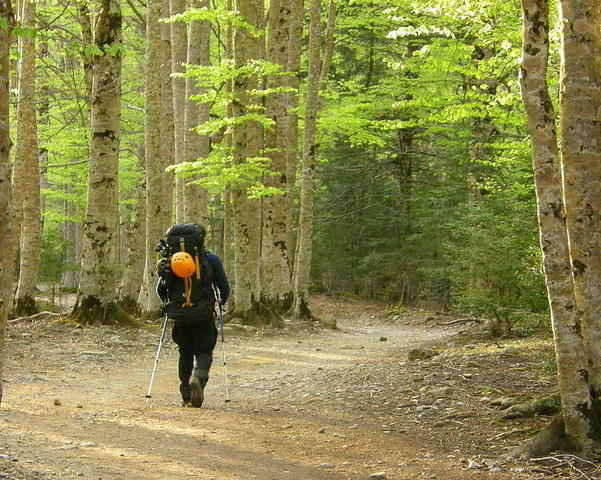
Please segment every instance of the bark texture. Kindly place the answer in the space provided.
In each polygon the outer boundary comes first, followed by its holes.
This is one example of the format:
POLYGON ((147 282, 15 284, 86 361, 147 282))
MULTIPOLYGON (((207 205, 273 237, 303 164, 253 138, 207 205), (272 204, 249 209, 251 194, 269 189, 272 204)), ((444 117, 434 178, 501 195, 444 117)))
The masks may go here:
MULTIPOLYGON (((145 262, 145 255, 141 252, 145 252, 146 214, 146 191, 145 178, 143 178, 137 192, 135 216, 127 228, 126 234, 127 254, 125 265, 125 269, 122 277, 119 295, 119 300, 122 307, 127 311, 133 313, 138 313, 139 309, 138 300, 138 296, 144 274, 145 262)), ((139 158, 142 170, 144 169, 144 149, 141 148, 142 152, 139 158)))
MULTIPOLYGON (((165 170, 174 163, 175 147, 175 122, 172 74, 172 60, 171 29, 168 23, 160 22, 161 36, 161 112, 161 120, 160 129, 161 143, 160 166, 162 182, 161 187, 161 201, 162 207, 160 217, 156 219, 162 226, 165 231, 172 222, 173 203, 175 183, 174 174, 165 170)), ((168 19, 170 10, 170 0, 162 0, 161 15, 161 20, 168 19)))
POLYGON ((591 398, 578 406, 589 425, 588 437, 577 439, 584 450, 589 450, 591 440, 601 441, 601 423, 599 419, 601 412, 601 302, 601 222, 601 132, 599 128, 599 114, 601 106, 601 3, 595 0, 561 0, 561 31, 562 41, 560 95, 561 117, 561 146, 567 221, 576 307, 576 321, 582 328, 588 360, 587 368, 578 373, 587 379, 591 398))
MULTIPOLYGON (((81 28, 82 42, 84 47, 91 47, 93 44, 93 30, 88 2, 84 0, 77 2, 77 17, 81 28)), ((93 61, 91 55, 84 53, 82 55, 84 75, 86 81, 87 101, 89 103, 92 97, 93 71, 93 61)))
POLYGON ((310 311, 308 307, 310 275, 312 256, 313 214, 314 196, 313 189, 318 145, 316 144, 317 124, 317 117, 320 103, 319 96, 321 62, 320 57, 321 31, 321 0, 311 0, 310 15, 309 60, 309 68, 305 115, 305 123, 300 185, 301 191, 300 198, 299 231, 297 254, 295 259, 294 296, 293 314, 297 318, 303 318, 310 317, 310 311))
MULTIPOLYGON (((10 133, 9 98, 10 69, 9 52, 11 32, 9 28, 0 28, 0 244, 5 245, 14 234, 11 228, 11 172, 9 155, 11 146, 10 133)), ((0 259, 0 405, 3 397, 3 377, 4 361, 6 353, 5 342, 5 333, 12 290, 12 285, 14 258, 4 254, 0 259)), ((11 2, 7 0, 0 0, 0 20, 7 25, 11 25, 13 20, 11 2)))
MULTIPOLYGON (((185 127, 184 137, 185 149, 184 155, 185 161, 192 162, 208 156, 210 149, 210 141, 209 136, 196 133, 193 129, 209 120, 209 105, 196 102, 190 99, 191 96, 202 94, 203 90, 196 85, 194 80, 189 78, 186 82, 185 127)), ((185 184, 193 179, 179 179, 184 183, 183 189, 184 199, 184 209, 183 218, 185 222, 198 223, 208 227, 208 192, 198 184, 185 184)), ((187 63, 193 65, 210 65, 210 37, 211 27, 209 22, 203 21, 201 22, 191 22, 189 30, 187 56, 187 63)), ((193 6, 197 8, 209 8, 209 0, 193 0, 193 6)))
POLYGON ((582 374, 587 369, 582 326, 580 317, 576 315, 568 246, 560 162, 556 129, 556 116, 549 93, 546 79, 549 51, 549 21, 548 0, 522 0, 523 20, 523 51, 520 72, 521 91, 528 118, 528 128, 532 143, 540 241, 553 330, 565 433, 576 445, 587 443, 590 427, 581 407, 590 404, 591 400, 586 377, 582 374))
MULTIPOLYGON (((81 254, 81 224, 74 220, 80 217, 81 213, 78 206, 73 202, 68 197, 64 202, 64 213, 67 220, 64 222, 63 231, 63 238, 66 243, 63 258, 64 265, 66 269, 63 273, 61 280, 63 287, 73 289, 77 288, 79 281, 79 270, 77 264, 81 254)), ((73 189, 71 185, 66 184, 64 190, 67 195, 72 194, 73 189)))
MULTIPOLYGON (((232 197, 232 193, 230 189, 226 188, 223 193, 224 215, 223 242, 223 261, 226 272, 235 291, 235 229, 232 197)), ((233 36, 234 32, 233 27, 229 26, 225 29, 224 52, 224 56, 227 61, 233 62, 234 58, 233 36)), ((224 136, 224 143, 227 148, 231 150, 233 145, 233 137, 230 129, 224 136)), ((232 95, 233 91, 233 82, 229 81, 226 87, 228 94, 232 95)), ((228 103, 228 117, 233 117, 233 108, 231 103, 228 103)), ((232 11, 232 0, 227 0, 226 7, 227 11, 232 11)), ((229 304, 231 305, 235 304, 233 300, 229 304)))
MULTIPOLYGON (((236 242, 235 255, 236 260, 235 279, 236 288, 234 291, 235 315, 249 322, 261 321, 257 316, 258 297, 260 290, 259 265, 261 228, 260 227, 260 204, 258 200, 249 199, 245 188, 238 186, 232 193, 232 200, 236 242)), ((234 162, 243 163, 247 158, 260 156, 263 146, 263 130, 261 125, 254 121, 247 121, 236 125, 233 134, 234 162)), ((239 68, 256 59, 261 58, 263 50, 262 39, 254 37, 243 29, 237 29, 234 36, 235 65, 239 68)), ((233 115, 238 117, 244 115, 255 108, 253 104, 255 100, 248 92, 259 87, 259 79, 254 75, 243 75, 235 79, 234 90, 233 115)), ((263 18, 263 0, 239 0, 239 14, 250 24, 258 28, 262 28, 263 18)))
POLYGON ((320 75, 320 85, 322 89, 325 89, 325 84, 327 80, 329 73, 335 48, 335 35, 337 11, 336 0, 330 0, 329 4, 327 24, 324 42, 324 50, 320 75))
POLYGON ((289 27, 287 70, 289 74, 286 78, 286 87, 293 90, 286 93, 286 108, 288 117, 286 127, 286 174, 288 187, 287 208, 288 216, 287 220, 288 240, 288 247, 292 276, 295 262, 295 258, 298 223, 298 210, 297 206, 298 194, 298 189, 296 184, 298 163, 299 145, 299 134, 297 109, 299 105, 300 71, 304 17, 304 0, 290 0, 291 15, 289 27))
MULTIPOLYGON (((35 293, 39 270, 41 241, 40 184, 40 173, 38 145, 36 96, 36 39, 31 36, 20 36, 19 41, 20 54, 17 123, 17 136, 15 161, 19 166, 19 175, 15 177, 14 187, 20 192, 21 230, 20 234, 19 277, 16 298, 15 309, 17 316, 30 315, 37 312, 35 293)), ((30 0, 23 0, 21 10, 21 25, 30 28, 34 26, 35 12, 35 3, 30 0)))
MULTIPOLYGON (((288 221, 288 195, 286 143, 289 118, 287 114, 285 93, 276 91, 285 87, 285 76, 275 75, 267 78, 267 87, 275 90, 266 99, 266 114, 273 121, 273 125, 265 131, 265 146, 271 161, 270 168, 275 174, 264 179, 265 185, 283 190, 283 194, 264 198, 262 212, 261 277, 261 302, 271 306, 274 310, 283 312, 290 308, 292 295, 290 257, 289 253, 287 219, 288 221)), ((285 72, 287 68, 288 57, 289 28, 291 11, 287 1, 281 0, 271 0, 269 14, 267 55, 270 62, 279 65, 280 71, 285 72)))
MULTIPOLYGON (((175 77, 172 79, 173 99, 174 125, 174 163, 177 164, 184 162, 185 142, 185 129, 184 116, 186 97, 186 79, 175 77)), ((185 66, 187 58, 187 25, 183 22, 175 22, 170 25, 172 73, 179 74, 185 72, 185 66)), ((183 218, 183 179, 176 176, 174 180, 175 218, 177 222, 181 222, 183 218)), ((172 16, 183 13, 186 8, 186 0, 170 0, 169 5, 169 14, 172 16)))
POLYGON ((161 154, 161 80, 160 65, 161 31, 159 21, 161 14, 161 0, 149 0, 147 11, 147 33, 145 87, 145 161, 146 183, 146 248, 144 276, 138 301, 142 310, 146 313, 153 313, 158 311, 160 307, 160 301, 153 291, 156 280, 155 268, 156 256, 155 248, 164 232, 164 227, 158 221, 162 216, 161 191, 162 187, 161 154))
POLYGON ((95 26, 94 42, 99 51, 93 56, 93 79, 91 109, 91 145, 86 216, 83 225, 81 273, 78 300, 74 313, 82 322, 113 322, 117 295, 117 273, 116 256, 119 212, 118 207, 118 177, 120 130, 122 43, 122 19, 120 2, 116 0, 103 0, 95 26))

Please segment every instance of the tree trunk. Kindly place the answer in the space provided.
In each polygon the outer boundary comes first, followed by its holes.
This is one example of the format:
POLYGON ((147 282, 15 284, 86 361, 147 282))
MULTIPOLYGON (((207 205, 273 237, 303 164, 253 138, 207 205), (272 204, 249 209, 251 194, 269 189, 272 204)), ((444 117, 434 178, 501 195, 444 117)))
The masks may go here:
MULTIPOLYGON (((560 99, 561 113, 561 146, 564 181, 564 193, 576 306, 575 323, 581 325, 588 358, 587 367, 579 372, 588 382, 590 397, 581 398, 578 407, 588 428, 586 435, 574 439, 584 451, 589 449, 593 440, 601 440, 601 426, 598 419, 601 414, 601 259, 599 253, 601 249, 601 187, 598 182, 601 177, 601 136, 598 117, 601 107, 601 28, 601 4, 595 0, 561 0, 562 67, 560 99)), ((575 431, 583 431, 580 425, 575 431)))
POLYGON ((294 297, 293 315, 297 318, 311 318, 311 313, 308 305, 310 276, 312 256, 313 214, 314 195, 313 191, 317 152, 318 146, 316 142, 317 126, 317 119, 319 108, 320 67, 321 19, 321 0, 311 0, 310 15, 309 66, 308 83, 306 101, 301 184, 298 249, 295 262, 294 297))
POLYGON ((337 11, 336 0, 330 0, 329 4, 327 24, 325 36, 324 52, 320 74, 320 89, 325 89, 330 69, 335 48, 335 35, 337 11))
MULTIPOLYGON (((160 23, 161 37, 161 122, 160 129, 161 143, 160 166, 162 182, 161 189, 161 201, 162 207, 160 215, 156 220, 162 227, 165 232, 172 222, 173 203, 175 183, 174 174, 165 170, 174 163, 175 145, 175 129, 173 88, 171 75, 172 67, 171 26, 166 23, 160 23)), ((165 19, 169 17, 170 7, 170 0, 162 0, 161 18, 165 19)))
MULTIPOLYGON (((199 103, 190 99, 191 96, 202 94, 203 90, 197 87, 193 79, 189 78, 186 81, 185 125, 184 141, 185 145, 185 161, 193 162, 200 158, 204 158, 208 156, 210 148, 210 140, 208 135, 196 133, 193 129, 209 120, 209 106, 204 103, 199 103)), ((187 63, 193 65, 203 65, 208 66, 210 62, 210 38, 211 26, 208 21, 191 22, 189 29, 187 63)), ((184 187, 184 222, 199 223, 208 228, 208 192, 198 184, 188 184, 184 187)), ((197 8, 209 8, 209 0, 194 0, 193 6, 197 8)), ((179 179, 185 184, 187 179, 179 179)), ((188 182, 193 179, 187 178, 188 182)))
MULTIPOLYGON (((9 96, 10 72, 10 63, 9 56, 11 32, 10 28, 0 28, 0 245, 6 245, 15 234, 11 229, 11 170, 9 157, 11 144, 10 135, 9 96)), ((3 380, 4 361, 6 353, 5 334, 9 306, 12 293, 12 282, 14 266, 14 257, 3 255, 0 259, 0 405, 3 397, 3 380)), ((10 26, 13 22, 11 0, 0 0, 0 22, 10 26)))
POLYGON ((145 155, 146 189, 146 249, 144 276, 138 302, 142 310, 149 314, 158 312, 160 305, 160 301, 154 291, 154 287, 156 280, 155 264, 156 255, 155 248, 164 232, 163 227, 157 220, 161 215, 163 207, 161 203, 162 176, 160 156, 161 152, 160 142, 161 138, 161 85, 160 62, 161 34, 159 20, 161 13, 161 0, 150 0, 147 9, 147 33, 145 85, 145 155))
MULTIPOLYGON (((20 36, 19 41, 20 56, 19 77, 19 90, 17 120, 17 136, 15 161, 21 165, 19 176, 15 177, 15 187, 20 193, 22 217, 21 218, 19 281, 17 291, 15 309, 17 316, 30 315, 37 312, 35 293, 39 270, 41 242, 40 182, 40 173, 38 151, 36 97, 36 42, 34 36, 20 36)), ((35 10, 35 3, 30 0, 23 0, 21 11, 22 12, 21 25, 30 28, 34 26, 35 10)))
MULTIPOLYGON (((288 117, 286 113, 286 97, 284 93, 276 91, 285 86, 285 79, 280 75, 274 75, 267 79, 267 88, 276 90, 266 98, 266 114, 275 123, 265 131, 266 149, 271 160, 270 169, 277 175, 264 178, 265 185, 283 190, 283 194, 263 198, 263 210, 261 256, 261 302, 282 313, 291 307, 291 292, 290 261, 287 224, 288 214, 286 164, 286 137, 288 117)), ((287 68, 289 27, 291 10, 285 0, 272 0, 270 3, 268 31, 268 60, 280 66, 280 71, 285 72, 287 68)))
POLYGON ((91 128, 92 132, 88 186, 87 209, 83 227, 81 272, 78 299, 73 314, 83 322, 113 322, 121 320, 116 318, 117 276, 116 253, 119 212, 118 207, 118 177, 120 130, 121 82, 121 30, 122 18, 119 0, 103 0, 101 10, 95 24, 94 41, 98 51, 93 58, 93 83, 91 109, 91 128))
MULTIPOLYGON (((185 125, 184 121, 186 97, 186 78, 172 78, 173 98, 174 124, 174 164, 185 162, 185 125)), ((172 72, 180 74, 185 72, 185 65, 187 61, 187 25, 183 22, 175 22, 170 25, 172 72)), ((174 182, 174 196, 175 216, 176 222, 182 223, 183 219, 184 200, 183 193, 183 179, 175 175, 174 182)), ((170 7, 169 12, 171 16, 183 13, 186 8, 186 0, 170 0, 170 7)))
MULTIPOLYGON (((297 207, 298 191, 296 186, 299 146, 298 138, 299 134, 297 109, 299 105, 300 73, 300 66, 302 50, 302 37, 304 18, 304 0, 291 0, 291 15, 289 27, 288 63, 287 71, 291 74, 285 78, 287 87, 294 91, 286 93, 287 126, 286 131, 286 174, 288 187, 287 208, 288 216, 287 220, 289 261, 292 271, 294 267, 297 237, 298 221, 297 207)), ((292 277, 295 272, 291 271, 292 277)))
MULTIPOLYGON (((226 188, 222 194, 224 213, 223 256, 224 267, 228 276, 233 291, 235 291, 235 267, 236 263, 235 258, 235 228, 232 198, 232 193, 230 189, 226 188)), ((234 29, 230 26, 228 26, 225 33, 225 40, 224 45, 225 49, 224 56, 228 61, 233 61, 234 57, 233 37, 234 29)), ((233 145, 233 140, 230 128, 224 135, 224 142, 227 148, 231 149, 233 145)), ((233 94, 233 82, 229 81, 226 87, 229 95, 233 94)), ((230 101, 228 104, 228 117, 233 117, 233 107, 230 101)), ((226 5, 227 12, 232 10, 232 0, 227 0, 226 5)), ((233 299, 230 303, 230 309, 235 308, 233 299)))
MULTIPOLYGON (((24 193, 19 182, 27 175, 24 170, 25 166, 22 160, 22 155, 16 155, 12 167, 12 175, 11 179, 12 185, 11 193, 12 207, 12 223, 15 234, 13 237, 8 239, 7 243, 4 247, 8 256, 16 259, 16 267, 13 271, 15 276, 10 280, 12 285, 14 282, 13 293, 11 297, 9 311, 14 311, 14 305, 16 301, 16 285, 18 284, 20 261, 20 246, 23 218, 23 203, 24 193)), ((10 90, 19 90, 20 86, 19 75, 19 63, 17 60, 13 68, 15 72, 11 80, 10 90)), ((17 1, 14 6, 16 15, 15 21, 17 26, 21 21, 22 15, 19 2, 17 1)), ((18 42, 19 47, 22 44, 18 42)))
POLYGON ((87 1, 83 0, 77 4, 78 16, 78 20, 81 28, 83 49, 82 50, 82 60, 84 72, 84 77, 86 82, 87 102, 89 104, 92 97, 93 73, 93 63, 92 56, 87 52, 86 48, 89 49, 93 46, 93 32, 91 19, 90 15, 89 4, 87 1))
MULTIPOLYGON (((235 275, 236 288, 234 292, 235 311, 233 315, 249 323, 254 323, 264 321, 258 315, 258 307, 260 287, 259 271, 260 241, 261 232, 260 223, 260 201, 249 199, 245 188, 238 185, 232 193, 232 200, 236 242, 235 253, 236 262, 235 275)), ((246 121, 235 126, 233 134, 234 162, 241 165, 249 158, 260 156, 263 146, 263 128, 257 121, 246 121)), ((262 39, 254 37, 242 28, 237 28, 234 36, 235 66, 239 68, 261 57, 263 52, 262 39)), ((233 114, 237 117, 245 115, 251 109, 254 98, 248 93, 259 88, 259 80, 256 75, 247 75, 236 78, 234 86, 233 114)), ((239 13, 245 21, 257 28, 261 28, 263 21, 263 0, 239 0, 239 13)))
MULTIPOLYGON (((528 127, 532 142, 539 229, 545 276, 555 343, 565 434, 583 447, 587 441, 589 429, 588 421, 581 410, 581 405, 590 405, 591 401, 587 381, 579 372, 587 371, 581 322, 575 311, 575 301, 573 292, 563 196, 560 161, 557 142, 555 111, 549 94, 546 78, 549 50, 549 21, 548 0, 522 0, 523 18, 523 50, 520 74, 522 96, 528 117, 528 127)), ((553 443, 547 446, 552 449, 553 443)))
MULTIPOLYGON (((64 214, 67 219, 63 225, 63 240, 66 242, 63 254, 63 262, 66 268, 62 275, 62 285, 69 289, 76 289, 79 282, 79 273, 76 267, 80 258, 81 244, 81 240, 80 223, 76 223, 72 218, 79 217, 80 213, 76 204, 68 198, 64 202, 64 214)), ((66 194, 72 194, 73 187, 67 183, 64 188, 66 194)))
MULTIPOLYGON (((144 255, 146 244, 145 236, 146 232, 146 192, 145 177, 138 188, 135 216, 127 229, 127 256, 119 294, 119 300, 122 307, 128 312, 139 313, 138 295, 144 275, 145 261, 145 255, 144 255)), ((140 148, 141 152, 138 160, 144 170, 144 148, 140 148)))

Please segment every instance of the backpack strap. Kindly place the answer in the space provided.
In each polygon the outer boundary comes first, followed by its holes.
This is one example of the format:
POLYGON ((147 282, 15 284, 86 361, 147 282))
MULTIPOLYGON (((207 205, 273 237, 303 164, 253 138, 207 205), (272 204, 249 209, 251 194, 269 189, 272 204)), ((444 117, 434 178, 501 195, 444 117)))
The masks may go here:
POLYGON ((201 266, 199 258, 199 255, 198 246, 196 246, 194 247, 195 253, 196 273, 196 277, 199 281, 201 278, 201 266))
POLYGON ((182 280, 184 280, 185 296, 185 301, 182 305, 182 307, 190 307, 194 305, 191 303, 192 281, 190 277, 186 277, 182 280))

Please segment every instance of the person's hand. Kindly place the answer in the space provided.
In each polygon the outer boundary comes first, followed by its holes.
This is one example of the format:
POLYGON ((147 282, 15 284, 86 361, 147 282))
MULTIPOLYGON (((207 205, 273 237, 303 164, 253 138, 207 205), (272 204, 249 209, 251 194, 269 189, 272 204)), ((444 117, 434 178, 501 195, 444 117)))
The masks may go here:
POLYGON ((171 274, 171 270, 170 261, 165 258, 161 258, 157 264, 157 272, 159 276, 166 276, 170 274, 171 274))

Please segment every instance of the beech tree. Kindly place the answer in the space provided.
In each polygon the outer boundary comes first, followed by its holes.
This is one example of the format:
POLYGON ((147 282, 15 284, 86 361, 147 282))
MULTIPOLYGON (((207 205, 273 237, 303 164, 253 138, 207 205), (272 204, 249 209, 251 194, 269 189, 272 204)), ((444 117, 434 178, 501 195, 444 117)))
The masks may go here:
MULTIPOLYGON (((210 107, 204 102, 196 102, 193 97, 204 93, 204 89, 198 86, 194 78, 187 78, 185 82, 185 100, 184 107, 183 156, 185 161, 192 162, 205 158, 209 155, 210 147, 210 139, 208 134, 198 133, 195 129, 209 120, 210 107)), ((180 207, 183 216, 179 217, 181 221, 192 223, 199 223, 208 227, 208 213, 209 203, 207 190, 197 183, 189 183, 195 178, 178 177, 178 181, 182 184, 178 189, 183 197, 177 204, 184 203, 180 207)), ((210 62, 210 47, 211 25, 209 21, 193 21, 189 25, 186 61, 188 65, 208 66, 210 62)), ((193 0, 191 7, 208 9, 210 5, 209 0, 193 0)))
POLYGON ((95 24, 94 44, 97 49, 92 58, 93 65, 91 115, 91 141, 86 215, 83 224, 81 271, 78 299, 73 313, 83 322, 115 322, 118 279, 117 275, 116 254, 119 212, 118 207, 118 195, 121 92, 122 20, 120 0, 102 0, 101 9, 95 24))
POLYGON ((317 151, 318 147, 316 141, 317 117, 319 109, 319 93, 321 74, 321 0, 311 0, 310 15, 309 52, 309 73, 305 112, 305 120, 302 164, 301 162, 299 233, 297 254, 295 259, 294 294, 293 314, 296 318, 306 318, 311 316, 308 304, 313 235, 314 181, 317 151))
POLYGON ((601 430, 598 419, 601 415, 601 259, 599 255, 601 248, 601 190, 598 185, 601 174, 601 134, 598 128, 597 114, 601 109, 601 64, 587 60, 601 56, 601 8, 596 0, 561 0, 560 17, 562 44, 561 66, 560 115, 561 132, 560 139, 564 180, 563 184, 575 304, 574 320, 566 325, 573 333, 564 339, 569 345, 558 350, 558 355, 562 355, 560 369, 568 369, 580 378, 561 384, 566 431, 579 450, 590 451, 594 443, 601 441, 601 430), (586 359, 581 358, 581 351, 585 353, 586 359))
POLYGON ((272 0, 269 5, 267 36, 267 59, 279 68, 279 72, 267 77, 267 86, 269 93, 266 98, 266 115, 274 122, 265 131, 265 146, 268 157, 271 161, 269 168, 273 173, 264 179, 265 185, 278 189, 283 193, 264 198, 262 206, 261 281, 262 288, 261 301, 276 311, 286 311, 291 305, 291 274, 288 220, 288 203, 287 199, 289 185, 287 177, 287 130, 289 119, 286 102, 287 98, 283 89, 286 84, 284 74, 288 66, 288 58, 291 12, 288 2, 283 0, 272 0))
POLYGON ((172 222, 173 203, 175 183, 173 172, 167 172, 167 168, 174 163, 175 148, 175 134, 174 95, 172 75, 173 71, 171 33, 171 25, 163 21, 170 17, 170 0, 163 0, 161 7, 161 20, 160 29, 161 45, 160 49, 161 55, 161 90, 160 94, 161 102, 160 145, 159 168, 162 176, 161 195, 160 202, 162 206, 160 216, 155 219, 165 230, 172 222))
POLYGON ((156 260, 155 248, 165 229, 158 220, 163 218, 162 211, 164 207, 161 194, 162 190, 164 173, 161 160, 161 52, 161 28, 159 22, 161 15, 161 6, 162 0, 149 0, 147 10, 146 49, 145 91, 145 165, 146 187, 146 226, 145 267, 143 280, 138 301, 143 311, 149 313, 158 311, 160 302, 154 292, 156 260))
POLYGON ((571 443, 582 448, 587 445, 590 427, 582 406, 590 404, 591 400, 586 377, 580 374, 587 369, 581 318, 577 315, 572 281, 561 173, 561 168, 556 129, 556 116, 547 83, 549 48, 549 6, 547 0, 522 0, 523 16, 523 51, 520 75, 522 95, 528 118, 528 125, 532 143, 540 238, 558 368, 558 375, 562 405, 562 418, 550 429, 551 435, 541 435, 528 447, 527 452, 539 455, 560 447, 561 434, 565 434, 571 443))
POLYGON ((290 18, 288 40, 288 49, 287 70, 288 74, 285 78, 285 85, 289 89, 286 93, 286 137, 285 141, 286 167, 286 175, 288 191, 287 219, 286 223, 288 232, 288 251, 290 266, 293 271, 295 261, 297 224, 297 211, 296 202, 298 195, 296 184, 299 148, 299 136, 298 115, 296 111, 299 105, 300 73, 300 66, 302 54, 302 44, 304 21, 304 0, 290 0, 290 18))
MULTIPOLYGON (((136 199, 136 207, 134 217, 128 225, 126 229, 127 258, 119 291, 119 303, 126 311, 135 313, 139 312, 138 298, 142 282, 144 276, 146 243, 145 239, 146 229, 146 191, 145 176, 142 176, 138 188, 136 199)), ((144 172, 144 149, 141 147, 141 153, 138 159, 140 164, 140 169, 144 172)))
MULTIPOLYGON (((9 154, 11 145, 10 134, 9 96, 10 74, 10 52, 11 26, 13 22, 12 6, 10 0, 0 0, 0 245, 6 245, 14 234, 11 228, 11 170, 9 154)), ((4 360, 6 352, 5 345, 5 334, 8 311, 11 301, 14 258, 5 255, 0 258, 0 405, 3 397, 3 380, 4 360)))
MULTIPOLYGON (((235 311, 233 315, 251 323, 266 321, 261 316, 258 309, 261 289, 260 284, 259 266, 261 229, 260 224, 260 200, 249 198, 247 186, 239 184, 232 192, 232 199, 235 235, 235 256, 236 260, 234 297, 235 311)), ((251 70, 235 78, 234 83, 234 91, 233 114, 236 119, 233 134, 233 152, 235 164, 242 165, 261 155, 263 147, 263 127, 251 114, 256 110, 256 99, 249 93, 259 88, 259 79, 257 74, 251 70)), ((234 63, 237 68, 243 67, 263 57, 262 36, 255 35, 243 28, 236 28, 234 35, 234 63)), ((240 16, 249 24, 259 30, 263 27, 263 0, 239 0, 238 5, 240 16)))
MULTIPOLYGON (((173 98, 174 124, 174 163, 177 164, 184 162, 185 140, 185 132, 184 115, 186 99, 186 79, 180 76, 172 78, 173 98)), ((184 73, 187 53, 187 25, 183 22, 172 22, 170 26, 172 72, 177 75, 184 73)), ((184 201, 183 192, 183 178, 180 176, 175 176, 174 195, 175 219, 178 223, 182 222, 183 216, 184 201)), ((183 14, 186 9, 186 0, 170 0, 169 5, 169 13, 171 16, 183 14)))
MULTIPOLYGON (((40 198, 40 170, 38 145, 36 91, 36 41, 34 35, 21 35, 19 39, 20 57, 18 75, 18 95, 16 147, 14 171, 14 189, 19 192, 20 203, 17 207, 20 220, 20 259, 18 285, 14 307, 17 315, 24 315, 36 313, 37 309, 35 298, 35 292, 38 279, 40 256, 41 225, 40 198)), ((30 0, 21 1, 20 22, 21 27, 33 29, 36 15, 35 2, 30 0)))

